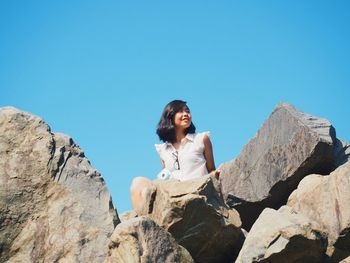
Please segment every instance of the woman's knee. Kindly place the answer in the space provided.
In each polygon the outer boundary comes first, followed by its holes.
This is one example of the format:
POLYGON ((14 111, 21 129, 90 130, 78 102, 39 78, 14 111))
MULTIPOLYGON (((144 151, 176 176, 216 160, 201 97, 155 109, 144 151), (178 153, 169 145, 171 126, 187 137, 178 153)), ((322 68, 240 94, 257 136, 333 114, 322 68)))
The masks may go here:
POLYGON ((132 193, 135 192, 140 192, 143 188, 151 183, 152 182, 148 179, 144 177, 135 177, 132 182, 131 185, 130 190, 132 193))
POLYGON ((135 177, 132 182, 130 189, 131 199, 133 208, 136 209, 137 209, 142 201, 143 197, 142 196, 144 191, 147 187, 148 186, 152 184, 152 182, 148 179, 144 177, 135 177))

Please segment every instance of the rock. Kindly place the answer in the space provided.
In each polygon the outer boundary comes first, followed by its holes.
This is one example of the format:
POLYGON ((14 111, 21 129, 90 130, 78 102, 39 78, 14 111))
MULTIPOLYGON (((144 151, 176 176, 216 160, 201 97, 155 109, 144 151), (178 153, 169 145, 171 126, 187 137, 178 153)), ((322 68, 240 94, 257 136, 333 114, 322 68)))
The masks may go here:
POLYGON ((269 208, 265 208, 252 227, 246 238, 238 257, 236 263, 266 262, 273 263, 287 262, 291 263, 298 262, 323 262, 327 245, 326 238, 319 229, 318 225, 303 215, 295 213, 289 206, 283 206, 278 211, 269 208))
POLYGON ((340 261, 340 263, 350 263, 350 256, 340 261))
POLYGON ((102 262, 107 255, 109 238, 119 221, 118 217, 113 207, 110 194, 100 173, 93 169, 81 149, 68 136, 51 133, 49 126, 41 119, 28 113, 23 112, 11 107, 0 108, 0 246, 1 250, 0 261, 21 262, 102 262))
POLYGON ((325 176, 313 174, 306 177, 301 181, 297 189, 290 196, 288 200, 288 205, 294 208, 299 213, 305 214, 305 215, 319 223, 323 231, 327 233, 329 245, 335 247, 335 251, 332 251, 332 257, 337 259, 334 260, 339 263, 340 257, 350 256, 350 163, 349 161, 332 172, 329 176, 325 176))
POLYGON ((337 167, 349 161, 350 161, 350 144, 342 140, 336 139, 335 150, 335 155, 336 165, 337 167))
POLYGON ((127 211, 119 215, 119 218, 121 222, 124 222, 133 218, 136 218, 138 216, 136 212, 133 210, 129 210, 131 211, 127 211))
POLYGON ((209 176, 182 182, 174 180, 156 180, 142 191, 143 203, 133 211, 126 212, 121 216, 122 224, 113 206, 110 194, 100 173, 93 168, 81 149, 70 137, 59 133, 52 133, 48 125, 40 118, 10 107, 0 108, 0 262, 209 262, 280 262, 350 262, 350 144, 336 138, 334 129, 328 121, 304 114, 287 104, 280 104, 237 158, 221 167, 220 181, 209 176), (242 228, 241 216, 244 226, 249 232, 242 228), (265 207, 280 208, 276 210, 265 207), (288 201, 288 206, 282 206, 288 201))
MULTIPOLYGON (((302 178, 311 173, 327 174, 336 168, 336 164, 334 152, 335 130, 328 121, 297 111, 293 106, 284 103, 279 105, 265 122, 256 135, 244 148, 238 157, 234 160, 224 164, 221 167, 220 181, 225 200, 230 207, 237 209, 241 216, 243 227, 248 230, 265 207, 269 207, 277 209, 286 202, 290 193, 295 189, 302 178)), ((339 145, 339 156, 342 149, 339 145)))
POLYGON ((186 181, 166 180, 167 181, 158 180, 154 181, 154 185, 144 192, 147 196, 143 199, 148 201, 140 207, 145 207, 148 209, 142 209, 136 212, 141 215, 146 215, 153 219, 156 223, 171 233, 178 243, 189 251, 195 262, 231 262, 237 255, 242 244, 243 234, 240 228, 241 224, 239 214, 234 209, 229 209, 224 203, 219 191, 219 187, 216 180, 208 176, 200 178, 186 181))
POLYGON ((115 229, 111 238, 109 255, 105 262, 108 263, 116 262, 139 263, 157 262, 162 263, 189 263, 194 261, 187 250, 177 244, 174 238, 166 231, 160 227, 152 220, 144 216, 133 218, 119 224, 115 229))

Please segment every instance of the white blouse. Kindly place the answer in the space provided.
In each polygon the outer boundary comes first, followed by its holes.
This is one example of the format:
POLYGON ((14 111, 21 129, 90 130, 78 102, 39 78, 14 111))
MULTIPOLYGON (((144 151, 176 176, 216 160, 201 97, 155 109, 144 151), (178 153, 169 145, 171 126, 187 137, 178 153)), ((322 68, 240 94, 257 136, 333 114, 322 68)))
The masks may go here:
POLYGON ((188 134, 182 140, 178 150, 175 149, 172 144, 167 142, 162 144, 155 144, 156 149, 160 156, 160 157, 164 162, 165 168, 169 170, 171 174, 171 178, 176 179, 182 181, 200 177, 208 174, 206 166, 206 160, 204 156, 204 144, 203 139, 204 135, 210 136, 210 132, 203 132, 201 133, 188 134))

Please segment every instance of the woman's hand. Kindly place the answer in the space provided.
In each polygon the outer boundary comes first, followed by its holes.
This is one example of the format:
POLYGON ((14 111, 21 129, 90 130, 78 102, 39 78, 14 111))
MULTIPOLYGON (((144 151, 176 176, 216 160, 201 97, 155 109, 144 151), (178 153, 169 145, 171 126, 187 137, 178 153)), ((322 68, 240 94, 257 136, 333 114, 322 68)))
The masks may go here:
POLYGON ((217 179, 219 179, 219 174, 220 176, 221 170, 220 169, 216 169, 212 171, 208 174, 211 176, 217 179))

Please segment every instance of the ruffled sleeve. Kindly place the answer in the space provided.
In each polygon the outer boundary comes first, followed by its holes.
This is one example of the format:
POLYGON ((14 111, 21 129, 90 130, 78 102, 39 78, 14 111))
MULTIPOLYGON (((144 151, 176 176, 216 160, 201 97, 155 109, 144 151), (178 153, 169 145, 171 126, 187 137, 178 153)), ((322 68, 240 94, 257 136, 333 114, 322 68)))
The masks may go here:
POLYGON ((204 136, 207 135, 210 139, 211 133, 209 131, 205 131, 207 132, 198 133, 195 140, 196 145, 201 152, 203 152, 205 147, 204 144, 204 136))
POLYGON ((165 144, 155 144, 156 151, 157 151, 160 157, 162 157, 162 154, 163 150, 162 152, 164 145, 165 144))

